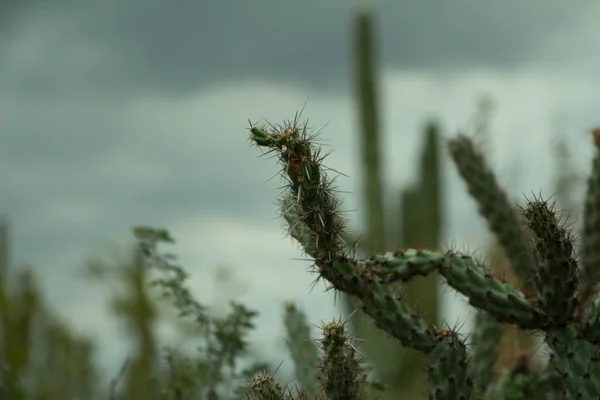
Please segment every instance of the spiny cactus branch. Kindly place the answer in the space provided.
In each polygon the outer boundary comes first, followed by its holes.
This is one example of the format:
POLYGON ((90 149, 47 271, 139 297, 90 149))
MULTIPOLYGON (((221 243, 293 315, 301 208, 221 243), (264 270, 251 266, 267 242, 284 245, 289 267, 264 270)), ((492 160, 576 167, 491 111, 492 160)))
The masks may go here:
MULTIPOLYGON (((339 204, 322 164, 323 158, 304 129, 295 122, 276 127, 250 127, 251 139, 255 145, 268 148, 279 156, 287 186, 281 201, 283 218, 287 221, 290 233, 314 260, 316 272, 336 290, 358 299, 365 313, 373 319, 376 326, 390 334, 404 346, 420 351, 429 357, 430 399, 473 399, 526 398, 543 389, 545 398, 594 400, 600 396, 600 370, 597 366, 600 355, 600 300, 596 299, 579 313, 586 290, 598 284, 598 273, 588 269, 596 266, 598 246, 591 247, 598 236, 594 206, 600 184, 600 160, 595 159, 586 202, 588 222, 584 229, 584 275, 591 280, 582 285, 577 257, 574 251, 573 239, 548 202, 535 198, 520 210, 531 235, 531 241, 517 214, 498 185, 492 172, 469 138, 463 135, 449 141, 448 148, 471 194, 478 202, 480 211, 504 248, 513 268, 531 286, 524 292, 492 275, 484 265, 471 256, 452 251, 410 249, 376 254, 366 258, 351 256, 343 239, 345 222, 340 216, 339 204), (418 276, 425 276, 436 270, 450 286, 467 297, 470 304, 479 310, 471 365, 464 342, 454 330, 429 326, 421 316, 411 310, 390 285, 395 282, 407 282, 418 276), (522 328, 542 333, 551 353, 547 368, 529 376, 529 354, 523 354, 513 371, 505 371, 498 382, 493 382, 492 368, 497 356, 493 351, 500 337, 499 323, 512 323, 522 328), (561 383, 550 385, 551 377, 561 383)), ((326 394, 331 398, 339 398, 342 388, 352 388, 352 383, 338 385, 355 375, 347 366, 345 377, 336 375, 337 384, 327 387, 336 389, 326 394)), ((344 392, 342 398, 357 398, 357 389, 344 392)), ((340 359, 326 370, 331 371, 348 363, 340 359)))

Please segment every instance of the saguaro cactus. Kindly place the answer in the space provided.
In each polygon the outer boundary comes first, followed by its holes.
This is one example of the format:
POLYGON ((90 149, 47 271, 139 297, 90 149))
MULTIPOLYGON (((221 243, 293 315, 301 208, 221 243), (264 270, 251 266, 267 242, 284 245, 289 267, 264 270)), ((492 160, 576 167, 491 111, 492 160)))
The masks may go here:
MULTIPOLYGON (((556 215, 551 204, 539 198, 529 199, 519 216, 469 137, 461 135, 448 142, 448 150, 482 215, 504 249, 516 273, 530 276, 531 293, 522 291, 492 275, 485 264, 473 256, 451 250, 409 248, 393 252, 376 253, 367 258, 355 257, 343 239, 345 222, 339 215, 339 204, 322 164, 323 158, 304 127, 292 122, 270 128, 251 126, 251 141, 258 146, 268 148, 279 155, 289 185, 281 200, 283 217, 287 221, 290 233, 314 261, 315 271, 335 289, 357 299, 365 313, 372 318, 375 324, 405 346, 424 353, 429 363, 429 399, 547 399, 584 400, 600 398, 600 371, 597 367, 600 341, 600 298, 596 289, 587 298, 581 298, 581 291, 598 284, 598 261, 600 254, 600 153, 594 157, 584 208, 583 247, 579 258, 583 267, 580 271, 572 236, 556 215), (394 282, 407 282, 419 276, 426 276, 436 271, 441 275, 449 286, 468 298, 469 303, 480 311, 473 349, 468 353, 465 341, 454 329, 430 325, 390 287, 394 282), (497 381, 490 382, 490 369, 497 354, 494 350, 498 339, 497 323, 509 323, 541 334, 550 351, 549 363, 541 370, 533 369, 526 354, 511 370, 505 370, 497 381), (522 230, 521 217, 531 232, 531 238, 522 230)), ((349 386, 329 383, 321 388, 329 398, 339 398, 339 390, 346 390, 346 398, 364 398, 360 391, 347 393, 349 386)), ((355 367, 349 369, 347 379, 355 376, 355 367)), ((600 130, 596 136, 600 144, 600 130)))
MULTIPOLYGON (((366 233, 358 245, 360 249, 370 252, 382 251, 391 246, 413 246, 438 247, 441 233, 441 204, 442 200, 439 159, 439 134, 437 125, 431 121, 425 128, 425 143, 416 184, 401 190, 399 209, 392 209, 384 213, 384 193, 380 169, 382 157, 380 149, 379 109, 378 102, 376 62, 373 15, 369 12, 361 12, 356 16, 355 35, 356 77, 357 97, 359 105, 361 154, 363 169, 363 196, 366 207, 366 233)), ((361 347, 373 363, 375 370, 389 389, 383 397, 397 398, 398 391, 402 391, 406 398, 414 398, 425 390, 426 379, 424 360, 417 351, 400 347, 384 333, 375 328, 360 310, 350 322, 356 335, 364 340, 361 347)), ((403 287, 408 302, 419 306, 429 323, 435 323, 438 317, 438 289, 435 274, 410 283, 403 287)), ((342 296, 347 313, 352 313, 357 307, 350 297, 342 296)))

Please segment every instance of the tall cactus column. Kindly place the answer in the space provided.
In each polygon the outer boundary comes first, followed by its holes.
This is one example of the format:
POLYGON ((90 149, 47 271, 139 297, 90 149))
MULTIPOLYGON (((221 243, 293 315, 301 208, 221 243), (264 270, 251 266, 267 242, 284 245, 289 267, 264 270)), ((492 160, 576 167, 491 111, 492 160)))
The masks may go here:
POLYGON ((364 198, 366 203, 367 217, 366 222, 368 247, 371 252, 380 252, 385 250, 385 231, 383 217, 383 194, 381 182, 381 171, 379 113, 375 71, 375 50, 373 44, 373 27, 372 16, 367 13, 359 13, 356 22, 356 58, 357 72, 356 76, 360 111, 360 117, 362 156, 364 175, 363 180, 364 198))
MULTIPOLYGON (((422 155, 418 183, 401 191, 401 213, 392 209, 384 214, 401 218, 392 226, 386 226, 384 220, 383 190, 381 182, 381 164, 379 114, 372 15, 367 11, 357 14, 355 32, 357 98, 359 105, 361 149, 364 174, 364 200, 366 208, 366 228, 365 243, 360 246, 369 253, 380 252, 391 246, 413 246, 438 247, 441 228, 441 188, 439 176, 439 133, 436 125, 432 123, 426 127, 426 144, 422 155)), ((363 348, 366 357, 373 362, 375 370, 389 389, 382 398, 396 399, 400 394, 407 399, 419 398, 426 390, 425 361, 418 352, 402 347, 383 332, 375 328, 369 318, 359 311, 352 319, 353 328, 357 337, 364 339, 363 348)), ((407 301, 418 308, 426 317, 428 323, 435 323, 438 316, 437 280, 435 274, 402 286, 407 301)), ((348 314, 356 309, 356 304, 345 296, 344 301, 348 314)))

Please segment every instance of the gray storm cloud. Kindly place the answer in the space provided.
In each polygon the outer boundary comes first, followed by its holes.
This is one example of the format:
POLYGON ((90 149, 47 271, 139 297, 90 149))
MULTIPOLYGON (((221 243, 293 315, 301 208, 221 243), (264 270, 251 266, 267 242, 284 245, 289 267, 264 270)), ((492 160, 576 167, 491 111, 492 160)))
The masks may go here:
MULTIPOLYGON (((308 0, 294 3, 274 0, 246 1, 209 0, 205 1, 115 0, 76 2, 69 0, 43 1, 30 0, 30 4, 18 8, 14 14, 16 19, 2 45, 9 66, 23 74, 9 74, 12 85, 36 95, 69 91, 134 93, 142 90, 162 91, 175 94, 187 93, 231 79, 250 79, 260 77, 300 82, 316 88, 331 90, 348 85, 351 74, 352 16, 358 2, 308 0), (17 54, 24 51, 20 40, 35 34, 41 46, 29 50, 38 53, 24 59, 17 54)), ((593 2, 574 4, 557 0, 541 0, 497 2, 475 2, 460 0, 451 2, 395 1, 373 1, 378 21, 382 64, 390 68, 438 72, 475 67, 508 70, 530 63, 541 62, 547 53, 560 52, 561 43, 555 38, 567 36, 593 9, 593 2)))

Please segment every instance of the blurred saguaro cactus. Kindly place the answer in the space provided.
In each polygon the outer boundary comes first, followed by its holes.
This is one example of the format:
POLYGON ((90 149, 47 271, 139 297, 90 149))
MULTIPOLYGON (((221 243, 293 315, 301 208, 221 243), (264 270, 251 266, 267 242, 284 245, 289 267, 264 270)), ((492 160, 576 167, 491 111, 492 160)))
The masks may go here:
MULTIPOLYGON (((439 128, 435 122, 429 122, 425 128, 425 141, 421 156, 416 184, 401 190, 399 208, 390 210, 384 210, 385 195, 381 181, 381 162, 378 96, 373 16, 370 11, 362 11, 357 14, 354 31, 355 43, 357 95, 360 111, 360 140, 364 173, 363 177, 366 214, 366 230, 363 241, 358 244, 360 250, 379 252, 391 247, 417 247, 434 248, 439 247, 442 228, 442 191, 440 172, 439 128), (394 215, 395 219, 384 219, 384 215, 394 215)), ((418 352, 402 347, 383 332, 375 328, 370 320, 360 310, 351 321, 356 336, 364 340, 362 347, 366 357, 372 361, 376 372, 388 389, 383 398, 398 398, 400 392, 405 399, 417 398, 426 392, 426 364, 418 352)), ((434 274, 402 286, 401 290, 408 302, 415 306, 430 323, 436 323, 438 318, 438 295, 437 276, 434 274)), ((344 304, 348 313, 353 312, 356 306, 352 300, 344 296, 344 304)))

